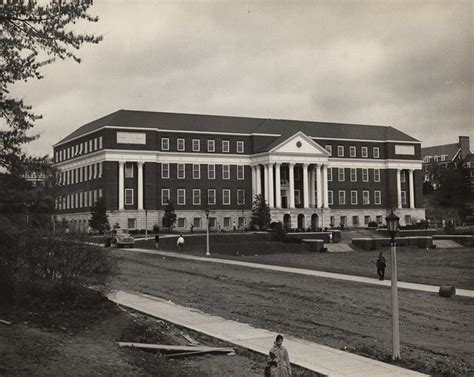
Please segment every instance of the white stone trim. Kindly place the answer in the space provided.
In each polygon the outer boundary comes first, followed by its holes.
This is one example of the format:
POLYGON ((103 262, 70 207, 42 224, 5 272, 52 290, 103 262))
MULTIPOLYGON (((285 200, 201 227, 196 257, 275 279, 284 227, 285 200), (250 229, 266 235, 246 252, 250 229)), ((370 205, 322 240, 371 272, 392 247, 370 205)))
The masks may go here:
MULTIPOLYGON (((416 144, 420 144, 423 142, 416 140, 416 141, 394 140, 366 139, 344 138, 326 137, 312 136, 310 137, 314 139, 327 140, 332 140, 336 142, 339 141, 346 141, 361 142, 365 142, 390 143, 399 143, 416 144)), ((383 126, 373 126, 376 127, 385 127, 383 126)), ((353 125, 357 126, 357 123, 353 125)))

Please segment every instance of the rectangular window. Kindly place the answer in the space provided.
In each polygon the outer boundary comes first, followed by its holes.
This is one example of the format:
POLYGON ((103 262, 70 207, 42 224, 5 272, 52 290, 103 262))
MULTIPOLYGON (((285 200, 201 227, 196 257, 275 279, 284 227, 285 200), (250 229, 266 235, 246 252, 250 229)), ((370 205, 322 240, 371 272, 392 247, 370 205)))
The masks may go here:
POLYGON ((300 190, 296 189, 297 190, 294 190, 295 201, 295 205, 300 205, 301 203, 301 199, 300 190))
POLYGON ((194 228, 201 228, 201 219, 200 217, 196 217, 194 218, 193 219, 193 224, 194 228))
POLYGON ((328 151, 330 156, 332 156, 332 146, 330 145, 325 145, 325 149, 328 151))
POLYGON ((374 169, 374 182, 380 182, 380 169, 374 169))
POLYGON ((368 156, 368 148, 366 147, 362 147, 361 152, 362 152, 361 154, 363 158, 367 158, 368 156))
POLYGON ((82 208, 83 206, 83 192, 80 192, 79 195, 79 207, 82 208))
POLYGON ((216 203, 216 190, 214 189, 208 189, 208 204, 211 205, 215 205, 216 203))
POLYGON ((377 215, 376 218, 377 225, 378 224, 382 224, 382 217, 381 215, 377 215))
POLYGON ((161 189, 161 204, 164 205, 168 204, 168 203, 170 200, 170 189, 161 189))
POLYGON ((339 145, 337 148, 337 153, 338 157, 343 157, 344 155, 344 146, 339 145))
POLYGON ((88 142, 87 141, 83 144, 85 145, 84 150, 85 153, 88 153, 88 142))
POLYGON ((353 182, 357 182, 357 169, 355 168, 350 168, 350 181, 353 182))
POLYGON ((405 173, 406 172, 402 171, 400 173, 400 182, 402 182, 402 183, 406 182, 406 178, 405 173))
POLYGON ((244 153, 244 142, 242 141, 237 141, 236 145, 237 153, 244 153))
POLYGON ((193 179, 200 179, 200 164, 193 164, 193 179))
POLYGON ((380 157, 379 148, 380 147, 373 147, 373 158, 378 158, 380 157))
POLYGON ((359 216, 352 216, 352 222, 353 226, 358 226, 359 224, 359 216))
POLYGON ((213 164, 209 164, 208 167, 208 179, 215 179, 215 165, 213 164))
POLYGON ((169 179, 170 175, 169 174, 169 163, 162 163, 161 166, 161 178, 164 179, 169 179))
POLYGON ((97 164, 98 170, 98 178, 101 178, 103 174, 102 162, 101 162, 97 164))
POLYGON ((201 190, 199 189, 193 189, 193 205, 200 205, 201 203, 201 190))
POLYGON ((244 174, 244 166, 242 165, 237 165, 237 179, 239 180, 243 180, 245 179, 244 174))
POLYGON ((358 203, 358 198, 357 191, 355 190, 351 190, 351 205, 357 205, 358 203))
POLYGON ((328 190, 328 205, 333 205, 333 192, 332 190, 328 190))
POLYGON ((237 204, 240 205, 244 205, 245 203, 245 190, 243 189, 238 189, 237 192, 237 204))
POLYGON ((301 178, 300 177, 300 169, 299 167, 295 167, 294 170, 294 180, 298 180, 298 182, 301 178))
POLYGON ((193 139, 192 142, 192 150, 195 152, 199 152, 200 150, 200 140, 198 139, 193 139))
POLYGON ((223 179, 227 180, 230 179, 230 166, 228 165, 222 165, 222 179, 223 179))
POLYGON ((339 203, 340 205, 344 205, 346 204, 345 195, 345 191, 343 190, 339 190, 338 194, 339 196, 339 203))
POLYGON ((125 189, 125 205, 133 205, 134 201, 134 190, 132 189, 125 189))
POLYGON ((229 153, 230 149, 230 142, 227 140, 223 140, 222 143, 222 152, 225 153, 229 153))
POLYGON ((101 135, 98 140, 99 140, 99 149, 102 149, 103 147, 103 138, 101 135))
POLYGON ((88 192, 89 201, 89 205, 92 206, 96 203, 93 202, 93 192, 94 191, 90 190, 88 192))
POLYGON ((328 182, 332 182, 333 178, 332 172, 332 168, 327 168, 327 178, 328 182))
POLYGON ((98 139, 96 138, 94 138, 94 150, 95 152, 98 148, 98 139))
POLYGON ((98 197, 101 198, 103 197, 103 190, 101 187, 98 191, 98 197))
MULTIPOLYGON (((133 168, 133 164, 131 163, 126 163, 125 166, 125 178, 133 178, 134 176, 133 168)), ((95 164, 93 164, 92 167, 94 171, 94 179, 96 175, 95 170, 95 164)))
POLYGON ((356 147, 354 146, 350 146, 350 157, 356 157, 356 147))
POLYGON ((231 224, 231 218, 229 217, 224 217, 224 225, 223 223, 224 228, 230 228, 231 224))
POLYGON ((83 169, 81 166, 79 169, 79 182, 83 182, 83 169))
POLYGON ((93 152, 93 141, 91 138, 89 141, 89 151, 92 152, 93 152))
POLYGON ((364 215, 364 224, 367 225, 368 225, 368 224, 371 220, 371 219, 370 215, 366 215, 365 217, 364 215))
POLYGON ((381 191, 376 190, 375 192, 374 190, 374 204, 377 205, 381 205, 381 191))
POLYGON ((216 217, 209 217, 209 223, 208 227, 211 228, 215 228, 217 223, 217 221, 216 217))
POLYGON ((363 193, 363 204, 365 205, 369 205, 370 203, 369 191, 365 191, 365 190, 361 193, 363 193))
POLYGON ((179 163, 177 165, 177 178, 180 179, 185 179, 185 164, 179 163))
POLYGON ((177 205, 185 205, 185 189, 177 189, 177 205))
POLYGON ((367 168, 363 168, 362 171, 362 180, 363 182, 367 182, 369 181, 368 176, 368 170, 367 168))
POLYGON ((208 152, 215 152, 215 140, 208 140, 207 142, 207 146, 208 152))
POLYGON ((402 205, 406 205, 407 203, 407 198, 406 191, 401 191, 401 203, 402 205))
POLYGON ((166 151, 170 150, 169 149, 169 138, 161 138, 161 150, 166 151))
POLYGON ((136 229, 136 219, 134 218, 128 218, 127 221, 127 225, 128 229, 136 229))
POLYGON ((340 224, 344 225, 342 226, 347 226, 347 217, 345 216, 340 216, 340 224))
POLYGON ((186 218, 181 217, 177 219, 177 227, 180 228, 186 228, 186 218))
POLYGON ((223 205, 230 205, 230 190, 228 189, 223 189, 222 193, 223 197, 223 205))
POLYGON ((345 169, 343 168, 338 168, 338 181, 340 182, 344 182, 345 180, 345 169))
POLYGON ((177 140, 177 151, 185 151, 185 139, 179 138, 177 140))

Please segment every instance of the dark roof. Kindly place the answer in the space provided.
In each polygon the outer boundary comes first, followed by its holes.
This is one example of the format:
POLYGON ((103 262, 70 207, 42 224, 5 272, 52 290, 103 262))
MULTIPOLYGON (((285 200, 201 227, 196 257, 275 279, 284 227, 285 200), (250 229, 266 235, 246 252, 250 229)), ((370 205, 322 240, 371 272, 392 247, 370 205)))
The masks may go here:
POLYGON ((417 140, 392 127, 319 122, 240 117, 209 115, 173 113, 120 110, 86 124, 76 130, 60 141, 59 144, 107 126, 113 127, 115 126, 143 128, 155 128, 171 130, 248 133, 258 133, 287 135, 292 134, 296 131, 301 131, 312 137, 353 139, 383 141, 389 140, 413 142, 417 140))
POLYGON ((474 162, 474 155, 473 153, 469 153, 464 160, 466 162, 474 162))
POLYGON ((421 149, 421 154, 422 158, 426 157, 427 156, 437 156, 446 155, 447 157, 447 161, 451 161, 459 151, 460 147, 459 143, 455 143, 453 144, 448 144, 435 146, 427 147, 421 149))

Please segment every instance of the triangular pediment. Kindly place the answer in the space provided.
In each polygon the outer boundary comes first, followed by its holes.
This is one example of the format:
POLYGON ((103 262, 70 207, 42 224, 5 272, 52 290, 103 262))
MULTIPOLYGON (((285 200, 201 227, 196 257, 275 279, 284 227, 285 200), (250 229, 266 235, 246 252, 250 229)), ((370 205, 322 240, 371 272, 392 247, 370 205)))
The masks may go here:
POLYGON ((326 149, 321 146, 303 132, 299 131, 291 136, 284 140, 279 144, 270 150, 270 153, 276 154, 281 153, 297 154, 295 155, 302 154, 306 155, 309 154, 314 154, 322 156, 330 156, 326 149))

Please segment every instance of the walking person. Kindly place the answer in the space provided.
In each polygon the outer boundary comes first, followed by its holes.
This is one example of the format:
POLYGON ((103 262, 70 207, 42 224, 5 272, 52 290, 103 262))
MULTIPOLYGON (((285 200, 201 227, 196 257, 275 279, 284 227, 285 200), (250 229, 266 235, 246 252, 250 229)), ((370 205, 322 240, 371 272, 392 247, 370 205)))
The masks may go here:
POLYGON ((155 244, 155 248, 158 249, 159 249, 159 242, 160 238, 158 233, 156 233, 154 237, 155 244))
POLYGON ((177 242, 178 252, 182 252, 184 244, 184 239, 182 235, 183 234, 180 234, 177 240, 177 242))
POLYGON ((382 254, 382 252, 380 252, 376 263, 377 269, 377 273, 379 277, 379 280, 384 280, 385 269, 386 267, 386 262, 384 257, 382 254))
POLYGON ((283 335, 277 335, 273 347, 270 349, 267 361, 266 375, 273 377, 288 377, 292 375, 288 352, 284 346, 282 345, 283 341, 283 335))

